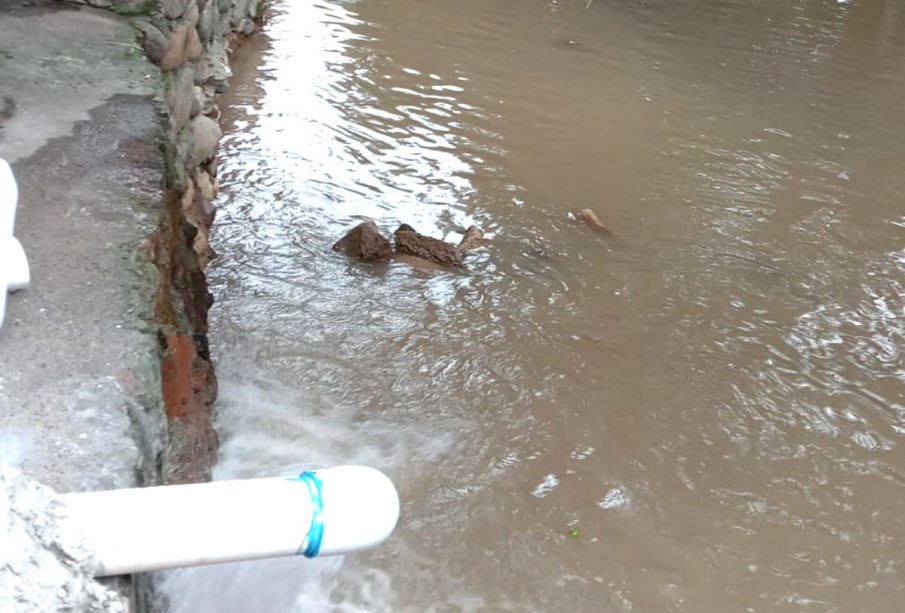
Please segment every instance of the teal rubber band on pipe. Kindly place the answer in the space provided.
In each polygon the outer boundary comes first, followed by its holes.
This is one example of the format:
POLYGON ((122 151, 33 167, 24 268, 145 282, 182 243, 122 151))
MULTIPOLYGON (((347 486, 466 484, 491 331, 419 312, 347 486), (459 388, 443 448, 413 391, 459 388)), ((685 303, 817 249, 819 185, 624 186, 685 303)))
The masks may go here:
POLYGON ((307 537, 300 547, 297 553, 309 558, 314 558, 319 554, 324 532, 323 515, 322 482, 313 471, 304 471, 297 479, 305 484, 311 497, 312 509, 311 522, 307 537))

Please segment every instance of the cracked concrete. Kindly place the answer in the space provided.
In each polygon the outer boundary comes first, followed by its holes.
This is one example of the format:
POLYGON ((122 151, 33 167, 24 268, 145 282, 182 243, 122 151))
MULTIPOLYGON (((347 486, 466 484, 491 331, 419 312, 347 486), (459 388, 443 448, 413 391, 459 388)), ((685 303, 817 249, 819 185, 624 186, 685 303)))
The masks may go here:
POLYGON ((145 237, 156 228, 163 172, 155 142, 160 130, 152 85, 159 81, 134 44, 134 32, 127 19, 92 9, 58 9, 45 3, 23 9, 20 2, 0 1, 0 93, 15 98, 15 112, 0 131, 0 156, 10 161, 21 191, 15 232, 28 254, 32 276, 32 287, 9 296, 6 320, 0 332, 0 461, 16 462, 26 474, 60 491, 125 487, 136 483, 135 463, 156 453, 154 437, 138 436, 162 427, 156 341, 152 328, 144 323, 150 304, 152 266, 138 249, 145 237), (145 422, 146 429, 135 429, 135 422, 145 422))

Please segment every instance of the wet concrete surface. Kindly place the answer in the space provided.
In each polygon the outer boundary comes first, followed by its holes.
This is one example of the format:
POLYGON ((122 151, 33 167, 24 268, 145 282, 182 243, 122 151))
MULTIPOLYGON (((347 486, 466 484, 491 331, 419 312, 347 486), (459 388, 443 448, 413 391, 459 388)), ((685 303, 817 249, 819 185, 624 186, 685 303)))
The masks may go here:
POLYGON ((161 201, 162 171, 155 142, 159 126, 148 67, 138 53, 132 53, 133 31, 127 20, 96 10, 48 10, 45 5, 25 8, 0 0, 0 93, 15 98, 15 113, 0 132, 0 157, 11 161, 20 191, 16 230, 30 261, 32 284, 27 290, 11 295, 0 337, 0 460, 19 464, 26 473, 59 491, 132 486, 140 455, 132 423, 153 414, 156 391, 156 339, 144 319, 148 315, 150 279, 143 278, 150 266, 137 248, 156 225, 156 205, 161 201))
POLYGON ((88 8, 73 9, 72 5, 39 3, 25 5, 20 1, 0 0, 0 95, 13 97, 16 105, 15 116, 4 126, 0 143, 0 155, 11 163, 32 154, 50 138, 70 134, 75 121, 88 119, 88 112, 113 95, 118 93, 151 94, 156 80, 152 67, 146 63, 136 40, 135 31, 126 20, 107 12, 88 8))

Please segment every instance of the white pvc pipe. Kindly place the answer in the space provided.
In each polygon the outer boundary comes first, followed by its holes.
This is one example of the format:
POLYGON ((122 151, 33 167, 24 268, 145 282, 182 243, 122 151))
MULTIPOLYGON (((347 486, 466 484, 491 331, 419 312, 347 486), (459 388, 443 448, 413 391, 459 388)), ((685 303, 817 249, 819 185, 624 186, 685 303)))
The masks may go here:
POLYGON ((95 551, 99 566, 94 576, 106 576, 223 562, 298 555, 309 557, 347 553, 376 546, 391 535, 398 519, 399 501, 395 486, 381 471, 361 466, 344 466, 303 473, 299 477, 257 479, 66 494, 60 496, 68 509, 68 520, 82 532, 87 545, 95 551))
POLYGON ((27 261, 24 250, 18 240, 14 238, 13 234, 18 194, 17 186, 11 168, 5 160, 0 159, 0 326, 2 324, 5 313, 6 296, 8 291, 13 291, 27 287, 30 281, 30 275, 27 261))
POLYGON ((20 242, 14 237, 10 237, 6 242, 4 253, 0 257, 0 261, 5 270, 6 278, 6 284, 8 291, 15 291, 27 288, 30 283, 30 273, 26 256, 23 248, 20 242))

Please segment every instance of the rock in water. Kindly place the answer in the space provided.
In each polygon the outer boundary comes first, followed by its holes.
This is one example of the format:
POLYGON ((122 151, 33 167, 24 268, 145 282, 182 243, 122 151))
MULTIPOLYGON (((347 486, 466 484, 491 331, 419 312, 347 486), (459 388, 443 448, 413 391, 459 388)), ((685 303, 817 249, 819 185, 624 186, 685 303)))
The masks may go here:
POLYGON ((613 233, 604 225, 594 211, 590 209, 582 209, 578 214, 578 218, 602 233, 607 236, 612 236, 613 233))
POLYGON ((440 265, 459 267, 463 266, 461 252, 457 247, 438 239, 422 235, 406 224, 401 224, 394 234, 396 253, 418 257, 440 265))
POLYGON ((483 232, 475 226, 470 226, 466 231, 458 246, 458 250, 462 255, 466 252, 477 248, 483 245, 485 241, 483 232))
POLYGON ((333 245, 334 251, 345 253, 348 256, 368 262, 388 260, 392 254, 390 241, 381 234, 374 221, 369 220, 359 224, 352 229, 342 238, 333 245))

